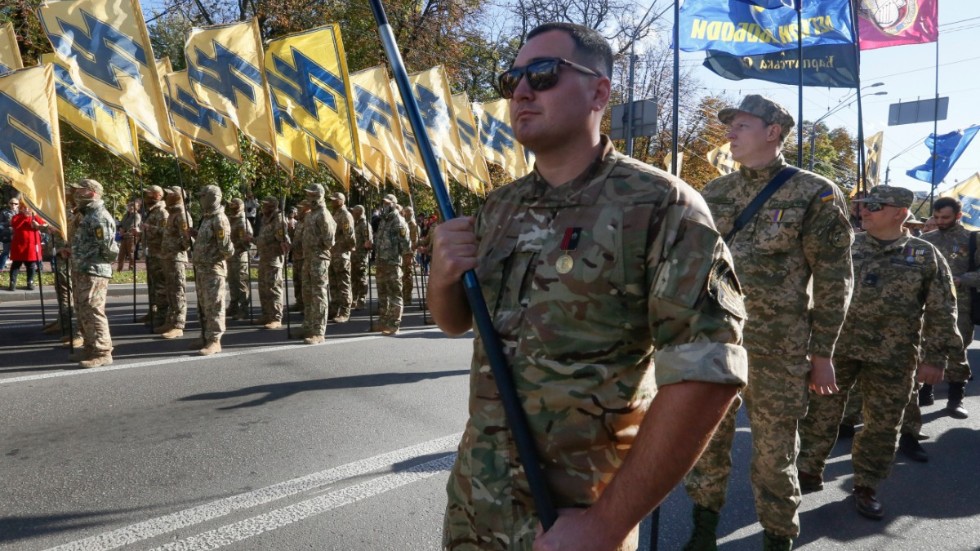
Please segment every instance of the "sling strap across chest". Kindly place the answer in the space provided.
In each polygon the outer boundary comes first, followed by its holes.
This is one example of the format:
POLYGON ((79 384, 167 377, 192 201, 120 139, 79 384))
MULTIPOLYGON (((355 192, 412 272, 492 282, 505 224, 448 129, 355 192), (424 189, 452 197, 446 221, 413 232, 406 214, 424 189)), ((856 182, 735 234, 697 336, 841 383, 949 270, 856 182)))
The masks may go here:
POLYGON ((794 175, 800 171, 797 167, 787 166, 775 175, 768 183, 752 200, 739 215, 733 224, 732 228, 725 237, 725 243, 730 244, 735 235, 748 224, 748 223, 771 196, 794 175))

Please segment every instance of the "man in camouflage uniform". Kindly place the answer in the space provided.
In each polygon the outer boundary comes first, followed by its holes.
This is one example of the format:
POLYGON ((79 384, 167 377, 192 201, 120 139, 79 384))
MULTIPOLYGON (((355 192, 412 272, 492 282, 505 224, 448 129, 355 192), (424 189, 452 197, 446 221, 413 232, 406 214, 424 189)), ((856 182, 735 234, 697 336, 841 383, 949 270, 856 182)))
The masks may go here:
POLYGON ((355 239, 354 220, 352 215, 345 205, 345 195, 340 192, 334 192, 331 197, 331 213, 336 225, 334 245, 331 251, 331 258, 329 270, 329 303, 328 318, 338 323, 343 323, 349 320, 352 302, 351 281, 352 277, 351 253, 355 248, 355 239))
POLYGON ((373 245, 373 238, 371 225, 364 213, 364 206, 357 205, 352 208, 352 214, 354 221, 355 245, 351 260, 352 272, 352 301, 355 309, 363 309, 368 296, 370 251, 373 245))
POLYGON ((74 189, 75 202, 81 215, 78 225, 72 236, 70 253, 77 276, 74 280, 74 289, 78 314, 84 341, 84 359, 78 363, 80 367, 89 368, 110 365, 112 361, 112 344, 108 320, 104 312, 109 279, 112 273, 112 263, 118 256, 118 247, 114 241, 115 231, 115 222, 104 206, 102 199, 103 189, 99 181, 84 179, 70 186, 74 189))
POLYGON ((415 255, 419 242, 419 227, 415 218, 414 209, 408 205, 403 208, 403 216, 407 224, 409 231, 409 253, 403 257, 402 268, 402 293, 404 306, 412 305, 413 287, 414 279, 415 255))
POLYGON ((308 203, 304 198, 297 206, 296 222, 292 229, 290 236, 291 243, 295 244, 290 251, 292 262, 293 274, 294 304, 290 306, 290 311, 304 312, 305 308, 303 282, 304 260, 305 259, 302 244, 302 237, 305 218, 309 211, 308 203))
POLYGON ((139 236, 142 219, 138 209, 136 201, 132 201, 127 204, 127 211, 118 228, 121 238, 119 249, 119 254, 117 260, 117 271, 123 271, 124 262, 128 262, 129 269, 132 270, 134 262, 134 254, 137 242, 139 236))
POLYGON ((162 255, 165 291, 168 302, 167 320, 163 326, 154 331, 165 339, 174 339, 182 336, 186 323, 187 306, 186 301, 186 271, 188 259, 187 252, 192 244, 189 235, 190 224, 185 209, 182 187, 174 186, 166 190, 165 202, 168 214, 162 240, 162 255))
POLYGON ((190 234, 196 238, 192 256, 196 277, 195 285, 197 296, 199 316, 203 327, 204 337, 203 347, 198 351, 201 356, 211 355, 221 351, 220 339, 225 330, 225 298, 226 260, 234 254, 234 247, 231 241, 231 226, 221 203, 222 195, 220 188, 214 185, 207 185, 198 193, 202 214, 198 230, 190 230, 190 234))
POLYGON ((335 244, 336 222, 327 210, 324 197, 325 191, 322 184, 314 184, 305 190, 310 211, 304 220, 302 245, 304 257, 303 285, 305 306, 303 324, 303 332, 306 344, 316 344, 324 341, 329 303, 329 284, 331 260, 331 251, 335 244))
POLYGON ((383 198, 382 217, 375 238, 375 261, 379 303, 379 322, 382 334, 391 336, 398 333, 403 312, 402 269, 404 258, 410 252, 409 229, 399 210, 396 197, 391 193, 383 198))
MULTIPOLYGON (((972 375, 965 351, 973 341, 974 327, 971 318, 970 290, 980 286, 980 239, 973 259, 973 271, 970 271, 969 244, 971 232, 962 225, 962 204, 954 198, 938 198, 933 205, 933 216, 938 230, 922 234, 921 238, 934 245, 942 253, 950 267, 957 293, 957 325, 963 341, 963 353, 954 358, 950 358, 945 375, 949 388, 946 410, 950 416, 959 419, 967 419, 968 412, 963 405, 966 384, 972 375)), ((931 385, 920 390, 925 395, 924 405, 931 405, 933 391, 931 385)))
POLYGON ((925 241, 903 234, 902 225, 915 196, 909 189, 877 185, 860 203, 863 232, 857 235, 852 248, 853 263, 856 283, 853 298, 835 350, 836 381, 844 392, 833 395, 811 394, 808 413, 800 425, 799 479, 804 493, 821 490, 823 472, 834 445, 847 398, 846 390, 857 384, 863 398, 864 429, 855 435, 852 450, 855 504, 859 514, 874 519, 883 518, 882 504, 876 499, 876 488, 887 476, 894 458, 903 413, 912 393, 918 358, 918 379, 930 383, 941 381, 948 358, 956 358, 961 350, 961 340, 956 327, 956 299, 948 266, 937 249, 925 241))
POLYGON ((269 196, 262 200, 262 204, 260 229, 256 241, 259 256, 258 285, 262 316, 255 322, 269 329, 277 329, 282 326, 284 281, 282 272, 285 256, 289 249, 290 244, 284 219, 278 207, 278 201, 275 197, 269 196))
MULTIPOLYGON (((800 529, 797 511, 801 498, 795 465, 798 452, 798 423, 807 412, 808 387, 819 395, 837 391, 831 359, 853 286, 850 247, 853 235, 843 194, 832 181, 804 170, 798 170, 767 200, 740 232, 728 239, 749 314, 745 324, 745 346, 749 356, 749 384, 744 393, 753 441, 751 476, 757 514, 764 529, 764 549, 790 549, 800 529)), ((794 125, 793 117, 781 106, 763 96, 748 95, 738 107, 720 110, 719 119, 727 125, 733 159, 741 164, 738 171, 709 182, 702 192, 720 233, 727 236, 738 216, 769 182, 788 166, 781 152, 783 142, 794 125)), ((686 480, 686 490, 694 502, 694 531, 686 549, 715 549, 718 517, 725 500, 738 404, 734 405, 712 438, 710 444, 686 480)))
POLYGON ((147 209, 147 216, 142 226, 147 272, 150 310, 147 315, 147 321, 151 326, 155 330, 164 326, 168 317, 169 305, 166 284, 166 265, 164 261, 163 241, 169 215, 163 200, 164 193, 160 186, 153 185, 146 188, 144 192, 144 204, 147 209))
POLYGON ((463 334, 473 326, 460 278, 466 269, 475 269, 529 424, 559 517, 550 530, 535 539, 536 514, 479 334, 476 339, 471 369, 469 418, 449 482, 443 546, 455 550, 497 549, 630 550, 637 548, 637 523, 681 480, 746 379, 746 355, 739 344, 744 310, 729 255, 700 196, 680 180, 616 152, 609 138, 600 135, 601 119, 610 95, 611 48, 597 32, 573 24, 549 24, 532 30, 509 71, 499 79, 508 96, 516 139, 536 154, 535 172, 491 193, 477 218, 464 217, 446 221, 435 231, 429 297, 435 322, 449 335, 463 334), (556 75, 550 86, 534 91, 523 72, 533 70, 556 75))
POLYGON ((227 208, 231 239, 234 250, 233 254, 227 261, 227 279, 230 298, 226 317, 238 320, 244 320, 249 314, 249 258, 250 238, 252 234, 252 229, 245 215, 244 202, 236 197, 229 202, 227 208))

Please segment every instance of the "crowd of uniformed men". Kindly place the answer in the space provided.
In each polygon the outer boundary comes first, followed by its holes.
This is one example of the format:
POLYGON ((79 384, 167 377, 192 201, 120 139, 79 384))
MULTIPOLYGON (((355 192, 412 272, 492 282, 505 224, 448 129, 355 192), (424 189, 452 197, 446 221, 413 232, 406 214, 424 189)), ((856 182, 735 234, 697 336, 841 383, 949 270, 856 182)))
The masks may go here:
POLYGON ((143 321, 164 340, 182 337, 187 323, 186 274, 189 261, 193 271, 202 336, 190 344, 201 355, 220 353, 226 318, 243 320, 249 317, 252 249, 257 253, 260 316, 252 322, 269 329, 281 329, 284 317, 284 266, 291 257, 296 301, 292 308, 302 313, 303 323, 299 335, 308 345, 323 342, 328 319, 336 323, 348 322, 352 310, 365 308, 368 293, 370 261, 373 250, 377 276, 380 332, 392 336, 399 331, 404 304, 411 302, 416 249, 420 246, 418 228, 410 207, 400 207, 394 194, 384 196, 376 235, 362 205, 347 209, 345 195, 338 191, 327 197, 322 183, 305 188, 306 197, 287 215, 281 212, 277 197, 263 198, 257 233, 247 218, 245 205, 240 198, 223 203, 221 188, 208 184, 197 193, 202 218, 196 225, 191 222, 182 187, 149 186, 144 192, 145 220, 140 215, 137 201, 130 202, 117 231, 115 220, 105 208, 101 183, 85 178, 71 186, 65 196, 70 210, 67 242, 54 230, 51 239, 60 316, 45 330, 64 334, 63 343, 79 348, 72 357, 82 367, 97 367, 112 364, 112 343, 104 306, 114 260, 120 271, 127 259, 132 267, 136 242, 145 248, 149 309, 143 321), (72 304, 78 323, 71 322, 72 304))

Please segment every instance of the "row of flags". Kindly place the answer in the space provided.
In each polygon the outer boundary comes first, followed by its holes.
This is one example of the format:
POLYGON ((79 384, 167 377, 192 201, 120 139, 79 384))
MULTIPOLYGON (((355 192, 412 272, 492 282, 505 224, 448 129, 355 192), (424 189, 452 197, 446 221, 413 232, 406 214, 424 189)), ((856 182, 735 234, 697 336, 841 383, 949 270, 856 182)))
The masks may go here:
MULTIPOLYGON (((210 147, 232 162, 241 162, 239 132, 291 174, 297 164, 315 170, 326 167, 347 189, 353 171, 377 185, 389 180, 407 191, 410 177, 428 182, 416 141, 393 81, 382 66, 349 73, 339 27, 330 24, 262 43, 256 20, 191 29, 184 47, 187 69, 174 72, 169 59, 155 59, 138 0, 46 0, 38 10, 41 24, 55 51, 42 57, 39 66, 23 69, 12 25, 0 26, 0 111, 11 127, 0 134, 0 171, 54 227, 64 228, 63 177, 58 129, 59 119, 138 170, 140 139, 194 168, 193 142, 210 147)), ((491 183, 487 163, 496 164, 515 179, 528 171, 529 163, 510 126, 507 100, 472 104, 465 94, 452 94, 445 68, 438 66, 409 76, 444 177, 451 176, 475 192, 483 193, 491 183)))

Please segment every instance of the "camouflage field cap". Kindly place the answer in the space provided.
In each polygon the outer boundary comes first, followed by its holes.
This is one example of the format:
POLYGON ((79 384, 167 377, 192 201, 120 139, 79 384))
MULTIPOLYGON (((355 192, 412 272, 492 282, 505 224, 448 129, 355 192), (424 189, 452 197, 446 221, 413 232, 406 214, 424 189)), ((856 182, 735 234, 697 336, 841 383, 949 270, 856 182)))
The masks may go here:
POLYGON ((82 179, 75 183, 70 184, 70 187, 74 189, 84 189, 92 191, 100 195, 104 194, 103 193, 103 188, 101 184, 97 181, 92 179, 82 179))
POLYGON ((737 108, 726 108, 719 111, 718 118, 722 123, 729 124, 734 117, 741 111, 758 117, 768 124, 779 124, 782 130, 781 135, 784 139, 795 124, 794 119, 786 109, 772 100, 760 95, 753 94, 745 97, 737 108))
POLYGON ((237 213, 241 212, 244 208, 244 202, 239 198, 233 198, 228 203, 227 210, 231 213, 237 213))
POLYGON ((906 220, 904 223, 905 225, 914 226, 923 226, 925 223, 925 219, 921 219, 917 217, 910 212, 909 212, 906 220))
POLYGON ((334 192, 330 197, 330 199, 336 201, 345 202, 346 198, 344 194, 344 193, 337 191, 339 192, 334 192))
POLYGON ((396 205, 398 204, 396 196, 392 194, 386 194, 383 199, 384 202, 390 203, 396 205))
POLYGON ((269 204, 273 205, 278 206, 279 202, 277 198, 273 196, 268 196, 264 198, 260 201, 264 204, 269 204))
POLYGON ((880 185, 871 189, 864 198, 852 200, 856 203, 879 203, 885 205, 907 208, 911 206, 914 200, 914 195, 912 191, 905 188, 893 186, 880 185))
POLYGON ((164 191, 160 186, 156 185, 152 185, 144 189, 144 195, 149 195, 158 194, 163 195, 164 191))
POLYGON ((197 194, 198 197, 203 197, 208 196, 219 199, 222 197, 222 193, 220 187, 213 185, 207 185, 202 188, 197 194))
POLYGON ((315 183, 304 189, 305 192, 316 195, 318 197, 323 197, 325 193, 325 190, 323 185, 319 183, 315 183))

